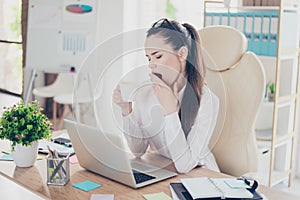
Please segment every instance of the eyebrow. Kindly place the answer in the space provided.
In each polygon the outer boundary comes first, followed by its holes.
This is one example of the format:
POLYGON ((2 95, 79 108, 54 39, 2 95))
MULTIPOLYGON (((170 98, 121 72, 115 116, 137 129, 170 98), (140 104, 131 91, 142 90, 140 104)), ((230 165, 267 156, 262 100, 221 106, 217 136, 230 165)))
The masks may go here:
MULTIPOLYGON (((158 51, 154 51, 156 52, 153 52, 149 55, 154 55, 160 52, 158 51)), ((148 57, 148 55, 145 56, 148 57)))
POLYGON ((154 55, 158 53, 160 51, 154 51, 156 52, 152 52, 151 55, 154 55))

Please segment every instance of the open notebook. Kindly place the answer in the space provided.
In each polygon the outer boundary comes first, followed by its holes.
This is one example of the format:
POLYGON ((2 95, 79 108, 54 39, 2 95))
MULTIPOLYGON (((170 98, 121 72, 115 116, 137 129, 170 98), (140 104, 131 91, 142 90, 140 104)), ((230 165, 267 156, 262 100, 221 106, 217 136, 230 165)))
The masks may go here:
POLYGON ((189 178, 181 179, 181 182, 193 199, 212 198, 219 198, 223 199, 228 198, 249 199, 253 198, 253 194, 248 190, 246 189, 250 187, 246 184, 245 184, 243 180, 238 180, 234 178, 213 178, 202 177, 198 178, 189 178))

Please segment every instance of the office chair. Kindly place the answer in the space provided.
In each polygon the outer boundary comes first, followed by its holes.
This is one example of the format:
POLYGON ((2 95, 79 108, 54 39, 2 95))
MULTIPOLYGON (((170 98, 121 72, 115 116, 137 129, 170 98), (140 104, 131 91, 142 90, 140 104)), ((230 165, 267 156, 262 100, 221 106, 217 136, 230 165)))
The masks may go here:
MULTIPOLYGON (((56 96, 63 95, 61 94, 70 93, 73 89, 73 85, 74 79, 73 77, 74 75, 70 73, 59 73, 57 77, 53 83, 49 85, 41 87, 34 88, 33 93, 34 95, 45 98, 53 98, 56 96)), ((57 105, 55 101, 53 101, 53 124, 55 128, 56 126, 57 105)))
MULTIPOLYGON (((63 112, 60 118, 58 123, 57 130, 61 129, 63 125, 63 120, 67 115, 69 110, 72 114, 73 120, 80 122, 84 122, 84 115, 89 114, 89 109, 93 108, 93 104, 95 100, 99 99, 102 93, 103 86, 102 83, 98 83, 98 86, 93 76, 90 72, 86 73, 82 72, 78 72, 74 78, 74 85, 72 90, 66 93, 57 95, 54 98, 55 104, 63 104, 64 106, 63 112), (87 106, 83 108, 82 106, 87 106)), ((92 124, 91 120, 95 120, 95 115, 94 111, 90 111, 93 112, 91 118, 87 123, 92 124)))
POLYGON ((221 172, 235 176, 240 176, 248 173, 257 171, 258 163, 258 152, 254 128, 256 118, 263 100, 265 83, 265 77, 263 67, 257 56, 251 52, 246 52, 247 48, 247 39, 239 30, 226 26, 209 26, 198 31, 202 42, 202 48, 204 64, 207 66, 206 75, 206 80, 209 88, 218 96, 220 103, 219 113, 216 126, 212 137, 210 141, 210 148, 211 148, 221 172))

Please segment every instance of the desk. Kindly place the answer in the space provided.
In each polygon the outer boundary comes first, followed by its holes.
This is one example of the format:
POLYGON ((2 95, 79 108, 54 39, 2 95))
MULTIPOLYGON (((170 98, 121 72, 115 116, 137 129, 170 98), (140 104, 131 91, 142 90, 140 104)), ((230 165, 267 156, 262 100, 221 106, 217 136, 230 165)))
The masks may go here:
MULTIPOLYGON (((11 161, 0 161, 0 171, 20 184, 51 199, 72 199, 89 200, 92 193, 93 194, 114 194, 116 200, 120 199, 124 200, 143 199, 143 194, 164 192, 170 196, 169 184, 172 182, 180 182, 180 178, 197 177, 205 176, 208 177, 227 177, 227 175, 202 168, 197 168, 186 174, 181 174, 170 179, 139 189, 133 189, 127 186, 115 182, 81 168, 78 164, 70 164, 70 182, 65 186, 48 186, 46 182, 46 159, 41 160, 37 160, 34 166, 29 168, 19 168, 11 161), (102 184, 102 187, 86 192, 73 188, 71 184, 84 181, 87 180, 102 184)), ((263 194, 270 200, 293 200, 300 198, 277 190, 268 188, 264 186, 259 186, 259 191, 263 194)), ((142 158, 146 162, 162 162, 157 157, 150 154, 142 158)), ((8 149, 9 147, 6 141, 0 141, 0 150, 8 149)), ((169 165, 169 169, 173 169, 175 168, 169 165)))

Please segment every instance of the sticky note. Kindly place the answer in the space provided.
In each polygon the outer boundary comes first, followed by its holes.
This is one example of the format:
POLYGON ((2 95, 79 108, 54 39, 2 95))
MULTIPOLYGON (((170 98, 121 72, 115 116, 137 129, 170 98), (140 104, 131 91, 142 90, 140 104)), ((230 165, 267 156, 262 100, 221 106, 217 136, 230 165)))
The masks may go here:
POLYGON ((71 164, 77 164, 78 162, 77 156, 75 155, 74 155, 70 157, 69 160, 71 164))
POLYGON ((227 179, 223 181, 230 187, 234 189, 245 188, 250 188, 250 186, 246 184, 243 180, 233 179, 227 179))
MULTIPOLYGON (((13 158, 11 154, 6 154, 2 156, 1 155, 0 160, 7 161, 13 161, 13 158)), ((44 158, 38 155, 37 158, 37 160, 41 160, 44 158)))
MULTIPOLYGON (((0 160, 7 161, 13 161, 13 158, 11 154, 6 154, 2 156, 1 155, 0 160)), ((41 160, 44 158, 38 155, 37 158, 37 160, 41 160)))
POLYGON ((114 200, 114 194, 92 194, 90 200, 114 200))
POLYGON ((12 154, 6 154, 2 156, 1 155, 0 160, 7 161, 13 161, 13 159, 11 155, 12 154))
POLYGON ((38 155, 36 159, 39 160, 43 160, 43 157, 39 155, 38 155))
POLYGON ((163 192, 159 192, 161 193, 147 194, 143 195, 145 199, 150 200, 172 200, 168 195, 163 192))
POLYGON ((92 190, 101 186, 101 184, 98 184, 87 180, 87 181, 77 183, 72 185, 75 188, 77 188, 87 192, 88 191, 92 190))

